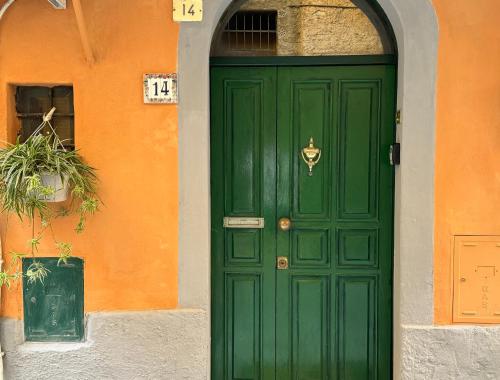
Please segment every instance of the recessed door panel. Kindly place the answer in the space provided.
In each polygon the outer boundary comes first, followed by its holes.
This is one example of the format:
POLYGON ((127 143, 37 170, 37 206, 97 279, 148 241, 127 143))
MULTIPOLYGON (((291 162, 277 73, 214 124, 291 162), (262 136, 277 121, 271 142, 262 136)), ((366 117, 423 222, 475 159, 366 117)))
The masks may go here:
POLYGON ((330 229, 294 229, 292 233, 291 268, 323 267, 328 267, 330 262, 330 229))
POLYGON ((290 81, 292 99, 290 100, 291 106, 289 110, 290 122, 293 129, 293 148, 290 159, 295 163, 292 182, 293 186, 293 205, 292 216, 296 219, 328 219, 330 213, 331 185, 329 181, 331 164, 330 159, 324 157, 314 169, 314 175, 310 177, 308 167, 302 164, 303 159, 301 153, 303 148, 308 145, 312 136, 315 145, 319 147, 329 144, 331 131, 330 127, 332 118, 331 101, 333 84, 330 80, 316 81, 290 81))
POLYGON ((329 299, 329 276, 299 276, 291 276, 292 305, 289 314, 289 322, 291 326, 292 341, 291 346, 291 379, 324 379, 329 377, 329 361, 330 343, 328 339, 329 331, 329 299))
POLYGON ((377 347, 376 342, 378 330, 376 324, 376 281, 375 277, 339 276, 338 281, 337 314, 338 332, 337 346, 338 352, 337 363, 338 379, 367 379, 374 378, 377 372, 377 347))
POLYGON ((224 128, 225 169, 226 187, 225 191, 226 199, 226 215, 235 216, 258 216, 261 209, 260 198, 261 186, 261 164, 262 129, 263 87, 264 83, 260 80, 225 80, 224 113, 225 117, 224 128))
POLYGON ((262 359, 261 358, 261 334, 262 328, 261 324, 262 312, 261 308, 262 294, 260 275, 256 274, 226 274, 226 297, 225 304, 226 308, 225 312, 227 341, 225 349, 227 366, 226 371, 229 379, 258 379, 260 376, 262 359))
POLYGON ((226 266, 236 265, 234 266, 243 265, 258 265, 262 264, 261 252, 262 252, 261 246, 262 232, 258 229, 236 229, 234 230, 227 230, 226 233, 225 239, 227 246, 225 247, 226 257, 226 266))
POLYGON ((342 80, 340 84, 340 94, 339 105, 340 109, 339 142, 339 213, 339 218, 346 219, 364 219, 377 217, 377 189, 379 149, 378 132, 380 125, 380 84, 379 80, 365 81, 352 81, 342 80))
POLYGON ((337 251, 338 267, 350 268, 367 267, 376 268, 378 265, 378 229, 369 229, 339 228, 337 231, 337 251))

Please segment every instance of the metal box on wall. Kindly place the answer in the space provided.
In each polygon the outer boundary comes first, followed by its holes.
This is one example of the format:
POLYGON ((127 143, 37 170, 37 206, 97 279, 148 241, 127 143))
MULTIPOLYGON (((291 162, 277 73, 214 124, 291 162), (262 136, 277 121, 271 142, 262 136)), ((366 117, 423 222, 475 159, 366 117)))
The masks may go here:
POLYGON ((73 257, 68 259, 66 263, 58 263, 58 258, 23 258, 23 274, 27 271, 29 267, 35 260, 43 264, 49 272, 47 276, 43 281, 29 282, 27 277, 23 277, 24 332, 26 341, 51 341, 55 342, 68 341, 82 341, 84 336, 84 308, 83 289, 84 285, 83 272, 83 259, 73 257))
POLYGON ((500 236, 455 236, 454 246, 453 305, 453 321, 459 323, 500 323, 500 236))

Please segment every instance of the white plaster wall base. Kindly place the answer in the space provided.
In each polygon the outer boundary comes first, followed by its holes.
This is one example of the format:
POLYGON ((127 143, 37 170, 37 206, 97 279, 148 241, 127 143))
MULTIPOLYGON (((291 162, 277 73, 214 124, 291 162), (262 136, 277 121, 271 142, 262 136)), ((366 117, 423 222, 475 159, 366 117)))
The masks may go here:
MULTIPOLYGON (((192 380, 207 379, 208 357, 208 345, 207 314, 199 310, 164 311, 123 313, 96 313, 89 316, 87 326, 87 340, 83 343, 22 343, 22 321, 4 318, 0 322, 0 332, 5 349, 5 379, 97 380, 164 379, 187 379, 192 380)), ((402 340, 401 348, 402 366, 398 378, 406 380, 500 380, 500 327, 468 326, 443 327, 404 325, 401 330, 402 340)))
POLYGON ((181 379, 198 380, 205 379, 209 360, 208 356, 209 333, 206 312, 199 310, 175 310, 165 311, 110 313, 97 313, 89 315, 87 323, 87 338, 85 343, 23 343, 23 322, 11 319, 2 319, 0 323, 0 334, 4 351, 5 380, 22 380, 27 379, 46 380, 109 380, 113 379, 122 380, 136 379, 173 380, 181 379))
POLYGON ((402 329, 402 355, 401 380, 500 380, 500 327, 468 326, 460 326, 428 327, 405 325, 402 329))

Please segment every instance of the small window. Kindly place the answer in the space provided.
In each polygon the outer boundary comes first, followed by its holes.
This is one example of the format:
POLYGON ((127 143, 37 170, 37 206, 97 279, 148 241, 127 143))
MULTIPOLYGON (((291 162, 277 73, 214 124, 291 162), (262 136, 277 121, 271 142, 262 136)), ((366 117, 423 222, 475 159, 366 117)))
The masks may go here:
MULTIPOLYGON (((16 92, 16 111, 21 123, 21 127, 18 134, 21 142, 24 142, 42 122, 43 114, 49 111, 53 107, 57 107, 51 122, 56 132, 66 148, 70 149, 74 149, 74 117, 73 94, 73 86, 67 86, 45 87, 37 86, 18 86, 16 92)), ((48 129, 41 132, 44 133, 49 133, 48 129)))
POLYGON ((256 52, 260 54, 267 54, 272 55, 276 54, 277 28, 277 11, 241 11, 234 14, 225 26, 222 36, 222 46, 219 47, 228 53, 233 52, 248 52, 246 53, 256 52))
POLYGON ((58 263, 58 258, 24 258, 23 263, 23 274, 36 261, 40 262, 50 271, 44 281, 29 282, 26 276, 23 277, 24 332, 26 341, 45 342, 80 341, 84 338, 84 299, 83 260, 78 258, 69 258, 66 263, 58 263))

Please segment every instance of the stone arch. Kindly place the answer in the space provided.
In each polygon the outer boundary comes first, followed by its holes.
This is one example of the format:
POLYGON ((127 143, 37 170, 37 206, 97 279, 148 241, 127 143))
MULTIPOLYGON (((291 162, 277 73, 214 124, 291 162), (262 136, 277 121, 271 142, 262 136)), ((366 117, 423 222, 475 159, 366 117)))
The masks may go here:
MULTIPOLYGON (((247 55, 310 56, 397 54, 397 43, 390 23, 380 6, 372 6, 365 0, 238 0, 230 4, 222 16, 214 32, 211 47, 211 56, 247 55), (253 13, 260 12, 275 14, 276 28, 275 52, 266 52, 261 50, 247 51, 233 51, 224 49, 227 36, 225 28, 229 21, 240 11, 253 13)), ((259 23, 256 19, 257 28, 259 23)))
MULTIPOLYGON (((402 148, 401 164, 396 170, 394 265, 394 378, 399 378, 400 370, 406 355, 412 350, 402 344, 412 329, 432 326, 433 320, 434 151, 435 143, 435 88, 437 57, 438 29, 437 18, 429 0, 416 0, 411 2, 396 0, 364 0, 371 7, 381 7, 391 24, 397 41, 399 61, 398 65, 398 108, 402 114, 397 136, 402 148)), ((179 187, 179 307, 197 309, 205 316, 207 336, 210 330, 210 164, 209 59, 212 37, 221 17, 233 0, 213 0, 205 4, 204 19, 202 23, 184 23, 180 25, 179 44, 179 187)), ((209 355, 210 343, 209 338, 204 344, 209 355)))

